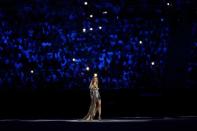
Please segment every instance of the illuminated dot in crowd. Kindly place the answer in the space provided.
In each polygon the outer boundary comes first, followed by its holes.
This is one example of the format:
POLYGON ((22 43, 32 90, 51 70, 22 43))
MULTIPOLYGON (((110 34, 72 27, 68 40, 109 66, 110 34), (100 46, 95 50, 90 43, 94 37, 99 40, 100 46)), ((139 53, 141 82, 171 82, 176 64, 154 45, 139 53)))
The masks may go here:
POLYGON ((91 69, 88 67, 86 67, 86 70, 89 71, 91 69))
POLYGON ((163 20, 165 19, 161 18, 161 22, 165 21, 163 20))
POLYGON ((140 40, 139 43, 140 44, 144 43, 140 40))
POLYGON ((170 3, 168 2, 165 4, 168 6, 170 6, 170 3))
POLYGON ((108 12, 107 11, 103 11, 103 14, 107 14, 108 12))
POLYGON ((93 28, 88 29, 91 31, 93 31, 93 28))
POLYGON ((93 15, 92 14, 88 17, 93 18, 93 15))
POLYGON ((74 58, 71 60, 74 62, 77 60, 74 58))
POLYGON ((152 63, 151 61, 151 65, 155 65, 155 64, 154 60, 152 63))
POLYGON ((84 5, 88 5, 88 2, 86 1, 85 0, 84 5))
POLYGON ((87 29, 83 28, 83 32, 86 32, 86 30, 87 29))
POLYGON ((102 28, 102 26, 99 26, 100 31, 102 28))
POLYGON ((34 72, 34 70, 31 70, 30 73, 33 74, 34 72))
POLYGON ((94 77, 97 77, 98 76, 97 73, 94 73, 94 77))

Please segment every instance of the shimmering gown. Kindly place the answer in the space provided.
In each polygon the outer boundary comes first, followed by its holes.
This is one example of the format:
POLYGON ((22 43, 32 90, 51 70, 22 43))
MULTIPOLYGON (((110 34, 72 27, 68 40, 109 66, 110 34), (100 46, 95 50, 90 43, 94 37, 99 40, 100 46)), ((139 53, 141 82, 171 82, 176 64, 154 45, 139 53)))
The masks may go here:
POLYGON ((86 120, 90 120, 94 119, 95 113, 96 115, 97 107, 96 102, 101 99, 99 91, 98 85, 90 84, 90 88, 89 86, 90 90, 90 93, 91 101, 88 113, 87 114, 83 119, 86 120))

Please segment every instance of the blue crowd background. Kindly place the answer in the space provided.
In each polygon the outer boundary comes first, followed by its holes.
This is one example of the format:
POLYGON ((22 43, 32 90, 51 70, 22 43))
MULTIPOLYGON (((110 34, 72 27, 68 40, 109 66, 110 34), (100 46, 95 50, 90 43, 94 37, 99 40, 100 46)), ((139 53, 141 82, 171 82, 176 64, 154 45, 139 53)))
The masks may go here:
MULTIPOLYGON (((165 70, 166 59, 169 48, 171 28, 169 20, 163 12, 163 8, 173 8, 173 3, 164 3, 160 2, 160 6, 156 6, 149 7, 145 4, 139 7, 134 1, 128 8, 127 0, 120 0, 116 2, 110 1, 87 1, 79 0, 69 1, 35 0, 16 2, 9 1, 1 3, 0 10, 0 88, 17 88, 21 89, 30 88, 34 89, 43 88, 50 86, 54 88, 62 89, 87 88, 93 73, 97 73, 99 78, 99 83, 103 89, 142 88, 154 87, 157 88, 162 87, 162 80, 164 76, 165 70), (150 15, 145 13, 145 9, 149 10, 150 15), (154 14, 152 17, 150 14, 154 14)), ((191 53, 191 57, 186 69, 188 86, 192 86, 196 85, 195 75, 196 69, 196 50, 197 42, 194 38, 191 53)), ((192 35, 196 36, 195 31, 192 35)), ((195 30, 195 24, 193 24, 195 30)))

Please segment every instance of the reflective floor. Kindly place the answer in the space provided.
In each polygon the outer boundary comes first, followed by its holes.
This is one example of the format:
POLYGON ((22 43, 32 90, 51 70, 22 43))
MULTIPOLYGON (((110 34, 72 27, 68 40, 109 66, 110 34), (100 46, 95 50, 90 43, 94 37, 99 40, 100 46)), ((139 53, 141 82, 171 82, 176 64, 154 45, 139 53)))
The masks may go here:
POLYGON ((175 117, 119 117, 111 119, 93 120, 74 119, 0 119, 0 122, 107 122, 105 123, 112 122, 143 122, 160 121, 167 121, 174 120, 172 121, 188 120, 197 120, 197 116, 179 116, 175 117))
POLYGON ((62 130, 75 130, 96 131, 110 130, 117 131, 115 130, 121 131, 140 131, 149 130, 153 131, 174 130, 184 131, 182 130, 189 131, 197 131, 197 116, 180 116, 176 117, 162 117, 158 118, 154 117, 119 117, 111 119, 93 120, 90 121, 78 119, 69 119, 71 120, 65 119, 16 119, 4 119, 0 120, 0 131, 9 130, 20 130, 45 131, 49 131, 53 130, 57 131, 62 130))

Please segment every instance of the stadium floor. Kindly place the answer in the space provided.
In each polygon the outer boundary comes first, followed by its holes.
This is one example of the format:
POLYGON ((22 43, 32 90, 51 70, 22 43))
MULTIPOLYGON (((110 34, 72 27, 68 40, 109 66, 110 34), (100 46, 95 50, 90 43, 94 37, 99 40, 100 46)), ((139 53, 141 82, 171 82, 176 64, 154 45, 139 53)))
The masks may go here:
POLYGON ((6 119, 0 120, 0 131, 5 130, 25 130, 30 131, 28 130, 39 131, 49 131, 53 130, 57 131, 62 130, 83 130, 88 131, 92 130, 97 131, 97 130, 101 131, 102 130, 133 131, 140 131, 149 130, 153 131, 176 130, 183 131, 181 130, 189 131, 193 130, 196 131, 197 129, 197 117, 195 116, 181 116, 177 117, 165 117, 161 118, 145 117, 125 117, 113 119, 109 119, 95 120, 89 121, 77 119, 72 119, 68 120, 64 119, 33 119, 29 120, 15 119, 6 119))

